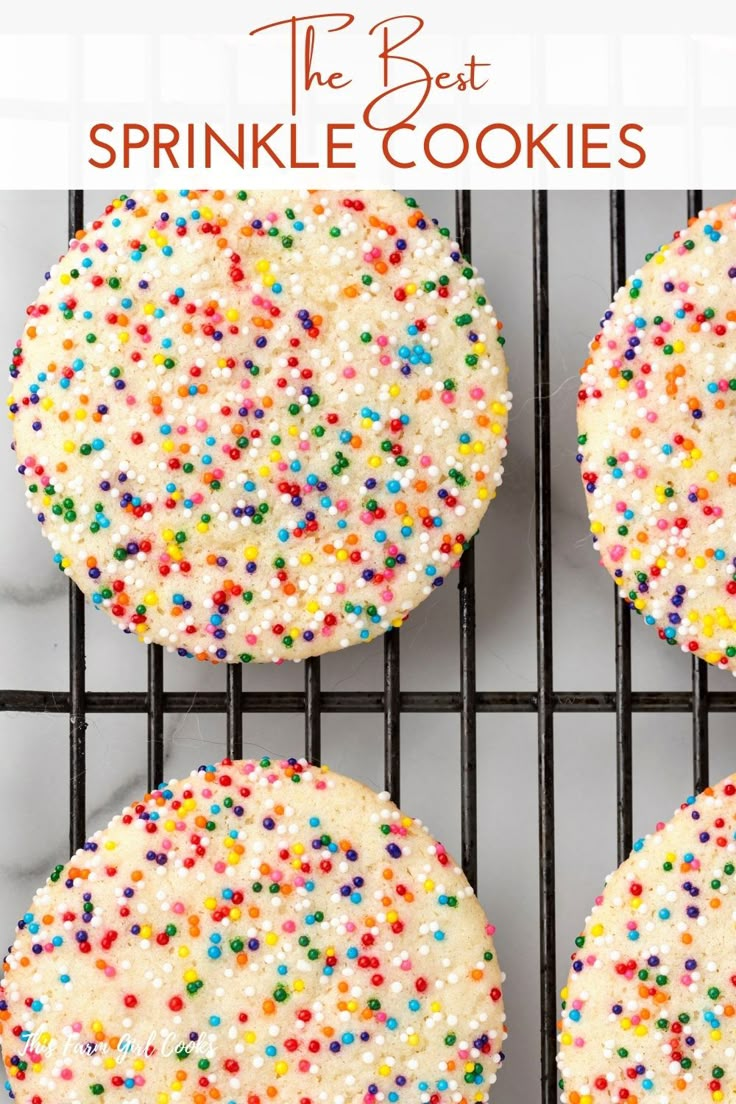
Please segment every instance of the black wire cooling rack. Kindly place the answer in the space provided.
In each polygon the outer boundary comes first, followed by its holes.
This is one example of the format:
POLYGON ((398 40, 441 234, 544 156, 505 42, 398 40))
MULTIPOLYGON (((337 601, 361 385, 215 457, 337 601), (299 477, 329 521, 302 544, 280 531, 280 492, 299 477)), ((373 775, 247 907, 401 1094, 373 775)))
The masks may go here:
MULTIPOLYGON (((149 645, 147 691, 101 692, 86 689, 85 604, 81 592, 70 582, 68 606, 69 642, 69 686, 67 692, 0 689, 0 712, 69 714, 69 834, 72 853, 86 841, 86 731, 88 714, 147 714, 148 787, 161 783, 164 771, 164 714, 202 713, 225 714, 225 753, 234 759, 242 756, 245 713, 298 713, 304 716, 304 755, 313 762, 321 759, 321 718, 326 713, 384 713, 384 785, 396 801, 400 799, 401 719, 406 712, 459 714, 461 769, 461 861, 470 882, 476 884, 478 846, 476 729, 478 713, 537 713, 538 727, 539 916, 541 1040, 540 1103, 554 1104, 558 1096, 555 1061, 557 1020, 555 902, 554 724, 557 713, 614 713, 616 718, 617 838, 619 862, 628 855, 632 844, 632 721, 634 713, 691 713, 694 792, 702 790, 708 783, 708 713, 736 710, 736 692, 708 692, 707 664, 693 657, 691 691, 633 692, 631 674, 630 610, 615 591, 615 688, 612 692, 555 691, 553 682, 549 296, 548 257, 548 198, 545 190, 531 193, 533 238, 535 519, 537 688, 533 691, 478 690, 476 676, 475 617, 475 561, 472 543, 462 559, 459 574, 460 690, 401 691, 399 630, 384 635, 383 690, 322 692, 319 658, 305 661, 303 691, 248 692, 243 686, 241 666, 229 664, 223 671, 224 690, 217 692, 165 692, 162 648, 149 645)), ((626 194, 613 190, 609 201, 611 293, 624 283, 626 276, 625 236, 626 194)), ((471 252, 471 192, 459 190, 456 194, 456 234, 463 254, 471 252)), ((69 191, 69 237, 83 226, 84 192, 69 191)), ((702 191, 687 191, 687 214, 696 215, 702 206, 702 191)))

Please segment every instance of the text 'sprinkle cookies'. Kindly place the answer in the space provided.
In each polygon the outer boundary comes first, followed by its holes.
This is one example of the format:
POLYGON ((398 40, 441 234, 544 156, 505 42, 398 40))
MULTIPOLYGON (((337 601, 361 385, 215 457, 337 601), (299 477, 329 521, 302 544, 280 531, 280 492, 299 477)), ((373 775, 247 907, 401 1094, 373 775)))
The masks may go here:
POLYGON ((563 1104, 708 1104, 735 1099, 736 1091, 736 941, 734 937, 736 910, 736 778, 736 774, 683 804, 668 823, 658 823, 654 833, 636 842, 630 857, 609 877, 578 940, 563 1001, 559 1061, 563 1104))
POLYGON ((138 192, 116 200, 74 240, 41 289, 13 356, 11 405, 18 465, 30 504, 52 544, 57 563, 121 629, 183 655, 225 662, 293 660, 363 642, 401 623, 454 567, 500 485, 510 399, 501 330, 479 276, 451 238, 412 201, 392 192, 183 192, 138 192))
POLYGON ((385 794, 376 795, 358 783, 295 759, 277 762, 264 759, 202 767, 185 780, 162 785, 97 832, 66 866, 58 866, 21 921, 0 982, 0 1034, 9 1086, 20 1104, 86 1104, 98 1097, 108 1104, 462 1104, 487 1101, 502 1058, 505 1019, 492 928, 462 872, 418 820, 404 816, 385 794))
POLYGON ((736 670, 736 366, 736 206, 733 202, 707 211, 654 253, 617 294, 592 345, 578 394, 579 456, 594 539, 602 561, 627 599, 668 643, 720 667, 736 670))

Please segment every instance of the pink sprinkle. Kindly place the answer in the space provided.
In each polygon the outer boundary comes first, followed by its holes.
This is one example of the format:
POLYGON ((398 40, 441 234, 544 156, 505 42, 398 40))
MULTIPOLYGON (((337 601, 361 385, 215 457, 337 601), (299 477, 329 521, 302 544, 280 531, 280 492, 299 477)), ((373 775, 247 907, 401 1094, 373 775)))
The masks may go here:
POLYGON ((61 1071, 61 1075, 62 1079, 66 1080, 70 1080, 73 1078, 73 1074, 72 1070, 67 1067, 63 1067, 61 1071))
POLYGON ((296 930, 296 926, 293 920, 286 920, 282 926, 282 930, 288 933, 290 933, 296 930))
POLYGON ((431 465, 432 461, 430 456, 426 454, 423 454, 420 459, 420 465, 423 467, 427 467, 431 465))
POLYGON ((454 392, 446 390, 443 391, 441 396, 442 402, 448 405, 453 403, 454 399, 454 392))
POLYGON ((660 518, 657 522, 657 528, 661 530, 666 530, 668 527, 668 522, 664 519, 660 518))
POLYGON ((354 368, 350 366, 346 366, 343 370, 343 376, 348 379, 351 379, 355 377, 356 372, 354 368))
POLYGON ((246 636, 246 642, 251 646, 256 644, 258 639, 257 635, 249 632, 246 636))
POLYGON ((470 394, 471 398, 475 400, 479 400, 483 398, 485 394, 484 388, 476 386, 471 389, 470 394))
POLYGON ((622 559, 625 553, 625 549, 623 545, 614 545, 609 552, 611 560, 617 562, 622 559))
POLYGON ((646 420, 650 423, 655 423, 658 419, 658 415, 653 411, 649 411, 646 415, 646 420))
POLYGON ((185 907, 183 903, 177 900, 172 907, 172 911, 179 915, 184 913, 185 907))

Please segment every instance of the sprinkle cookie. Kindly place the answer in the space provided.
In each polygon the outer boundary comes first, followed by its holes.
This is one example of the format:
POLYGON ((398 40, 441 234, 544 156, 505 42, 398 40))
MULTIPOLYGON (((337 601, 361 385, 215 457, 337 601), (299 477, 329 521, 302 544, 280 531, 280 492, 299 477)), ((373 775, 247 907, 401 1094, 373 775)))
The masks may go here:
POLYGON ((653 254, 617 294, 591 346, 578 396, 579 454, 594 539, 603 565, 611 572, 623 596, 668 643, 720 667, 736 671, 736 453, 732 445, 736 390, 736 203, 707 211, 653 254))
POLYGON ((358 783, 298 760, 262 760, 202 766, 186 780, 163 785, 95 834, 66 866, 58 866, 21 921, 0 988, 0 1034, 9 1086, 20 1104, 87 1104, 97 1096, 111 1104, 462 1104, 487 1101, 503 1056, 504 1016, 493 931, 461 870, 419 822, 403 815, 385 794, 376 795, 358 783))
POLYGON ((629 858, 609 878, 578 940, 563 1003, 559 1058, 563 1104, 686 1104, 705 1104, 733 1100, 736 1091, 736 946, 733 939, 736 914, 736 779, 734 775, 682 805, 670 822, 657 824, 654 834, 637 841, 629 858))
POLYGON ((501 481, 510 400, 501 331, 479 276, 446 231, 424 215, 415 201, 392 192, 182 192, 141 192, 118 198, 72 242, 69 251, 47 276, 13 356, 10 407, 18 463, 30 506, 52 544, 56 562, 122 630, 181 655, 226 662, 294 660, 364 642, 399 624, 455 567, 501 481))

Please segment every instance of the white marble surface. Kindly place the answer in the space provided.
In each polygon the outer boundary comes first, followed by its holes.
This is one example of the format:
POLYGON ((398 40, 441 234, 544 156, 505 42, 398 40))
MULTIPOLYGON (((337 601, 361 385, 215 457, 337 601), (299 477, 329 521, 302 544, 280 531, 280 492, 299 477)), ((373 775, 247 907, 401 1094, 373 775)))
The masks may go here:
MULTIPOLYGON (((606 193, 558 193, 550 196, 555 685, 557 689, 613 689, 613 588, 591 549, 576 462, 574 415, 577 370, 609 296, 606 193)), ((531 200, 527 193, 476 193, 473 256, 487 278, 492 300, 505 324, 514 401, 506 479, 477 540, 479 689, 531 689, 535 683, 531 242, 531 200)), ((511 1030, 508 1060, 493 1101, 503 1104, 535 1100, 538 1080, 538 987, 536 721, 533 715, 482 715, 478 724, 480 897, 498 928, 497 945, 508 979, 505 990, 511 1030)), ((0 837, 0 945, 4 946, 35 888, 67 853, 68 750, 66 717, 0 714, 2 833, 0 837)), ((0 685, 64 691, 68 683, 65 585, 29 511, 9 452, 10 428, 0 428, 0 685)), ((560 715, 556 721, 556 773, 559 977, 563 976, 576 933, 615 858, 615 732, 613 716, 560 715)), ((45 269, 66 245, 66 193, 0 193, 0 346, 9 354, 45 269)), ((454 716, 409 715, 403 719, 402 804, 408 812, 422 817, 456 855, 459 851, 459 722, 454 716)), ((692 784, 688 716, 635 717, 635 832, 640 834, 678 805, 692 784)), ((145 717, 90 716, 88 735, 88 826, 96 829, 145 787, 145 717)), ((415 614, 402 632, 402 687, 455 689, 459 686, 457 590, 448 584, 415 614)), ((382 789, 382 718, 377 715, 324 717, 323 759, 335 768, 382 789)), ((89 690, 145 689, 146 651, 90 610, 87 618, 89 690)), ((188 715, 166 718, 166 776, 175 777, 224 753, 224 717, 188 715)), ((630 267, 685 222, 682 193, 633 193, 629 202, 628 239, 630 267)), ((687 689, 690 663, 637 620, 633 626, 635 689, 687 689)), ((323 689, 376 689, 382 685, 382 645, 378 642, 325 658, 322 665, 323 689)), ((246 755, 301 753, 301 717, 268 715, 245 717, 246 755)), ((224 689, 225 671, 167 656, 166 688, 224 689)), ((733 719, 721 714, 711 719, 713 778, 735 768, 733 719)), ((302 667, 246 667, 247 689, 300 689, 302 667)), ((447 222, 452 219, 452 194, 437 192, 420 196, 425 208, 447 222)), ((90 193, 86 213, 94 217, 109 197, 90 193)), ((730 674, 713 673, 712 688, 734 689, 730 674)), ((709 203, 729 197, 707 193, 709 203)))

